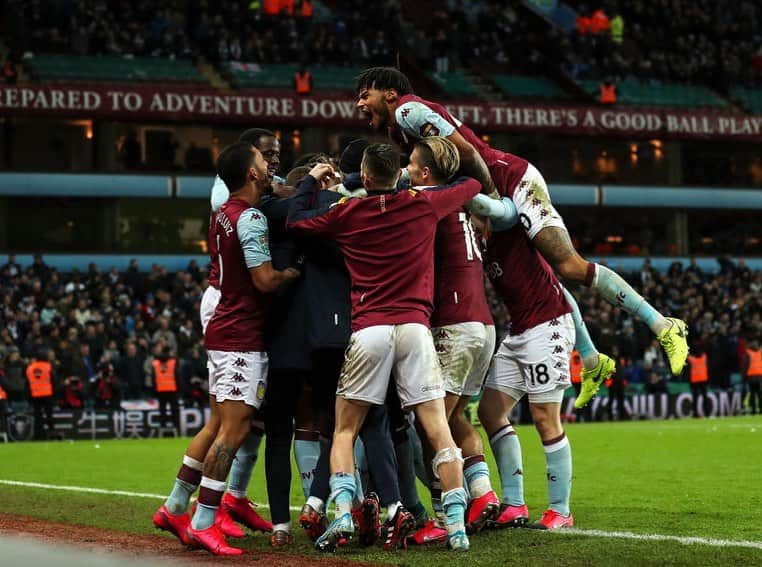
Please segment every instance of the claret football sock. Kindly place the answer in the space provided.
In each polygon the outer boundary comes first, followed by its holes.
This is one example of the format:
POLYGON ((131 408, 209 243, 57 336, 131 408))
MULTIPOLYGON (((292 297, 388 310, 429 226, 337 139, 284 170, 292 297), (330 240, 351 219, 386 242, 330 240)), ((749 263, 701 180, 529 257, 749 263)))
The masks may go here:
POLYGON ((196 490, 201 482, 203 463, 186 455, 185 455, 180 469, 171 492, 165 503, 167 509, 170 513, 175 515, 184 514, 187 510, 190 499, 192 495, 196 490))
POLYGON ((549 508, 567 517, 570 512, 569 505, 572 477, 572 458, 570 445, 567 436, 563 433, 558 438, 542 442, 545 453, 549 502, 549 508))
POLYGON ((507 425, 490 436, 490 443, 497 463, 500 476, 502 489, 501 502, 513 506, 520 506, 524 504, 523 481, 523 465, 521 445, 512 425, 507 425))

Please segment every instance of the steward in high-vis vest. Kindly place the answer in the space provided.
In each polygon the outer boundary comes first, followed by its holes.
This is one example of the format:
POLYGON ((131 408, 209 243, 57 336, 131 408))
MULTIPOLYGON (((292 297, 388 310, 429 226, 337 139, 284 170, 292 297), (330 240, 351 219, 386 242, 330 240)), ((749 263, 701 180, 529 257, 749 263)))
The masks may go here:
POLYGON ((160 355, 156 356, 152 362, 152 369, 154 389, 158 400, 160 415, 160 422, 165 426, 173 426, 179 430, 178 380, 177 373, 177 358, 170 356, 170 349, 166 346, 160 355), (171 415, 168 415, 167 408, 169 408, 171 415))
POLYGON ((694 348, 694 353, 688 356, 690 386, 693 396, 693 417, 704 417, 704 403, 707 393, 708 371, 708 357, 701 346, 694 348))
POLYGON ((8 404, 7 400, 8 398, 7 393, 4 387, 5 385, 5 377, 4 372, 0 368, 0 433, 3 433, 7 432, 7 426, 8 404))
POLYGON ((762 408, 762 398, 761 394, 762 386, 762 349, 760 349, 758 340, 752 340, 745 352, 743 369, 743 373, 749 393, 749 405, 752 414, 757 414, 762 408))
POLYGON ((296 94, 304 96, 311 94, 312 88, 312 77, 310 72, 302 66, 299 71, 294 74, 294 89, 296 94))
POLYGON ((608 105, 617 103, 617 94, 616 85, 610 78, 600 84, 600 103, 608 105))
POLYGON ((50 437, 54 430, 53 421, 54 389, 54 379, 52 366, 46 359, 46 352, 36 353, 35 359, 26 367, 26 373, 34 415, 35 439, 44 439, 50 437), (45 425, 43 430, 43 416, 45 425))

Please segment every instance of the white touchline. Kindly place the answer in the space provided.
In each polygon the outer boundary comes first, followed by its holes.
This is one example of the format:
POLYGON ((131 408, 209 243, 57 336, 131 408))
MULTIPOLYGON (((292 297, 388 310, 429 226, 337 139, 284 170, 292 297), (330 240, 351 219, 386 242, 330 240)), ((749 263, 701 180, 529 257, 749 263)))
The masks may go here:
POLYGON ((596 537, 626 539, 656 541, 672 541, 686 545, 702 545, 718 547, 741 547, 758 549, 762 549, 762 541, 732 540, 728 540, 688 536, 681 536, 657 534, 641 534, 630 532, 613 531, 589 530, 574 528, 563 528, 565 529, 553 530, 553 534, 578 535, 596 537))
MULTIPOLYGON (((672 541, 686 545, 702 545, 718 547, 740 547, 758 549, 762 549, 762 541, 728 540, 688 536, 681 536, 657 534, 640 534, 632 532, 591 530, 572 528, 559 529, 548 533, 619 539, 626 539, 650 541, 672 541)), ((165 499, 166 495, 118 490, 114 490, 77 486, 55 485, 40 483, 0 479, 0 485, 19 486, 23 487, 76 492, 156 499, 165 499)), ((268 504, 260 503, 255 503, 257 507, 269 508, 268 504)), ((290 506, 291 511, 299 511, 299 507, 290 506)))
MULTIPOLYGON (((118 490, 104 489, 89 487, 59 485, 55 485, 32 482, 27 482, 3 479, 0 479, 0 485, 18 486, 32 488, 88 493, 131 497, 138 498, 166 499, 168 495, 163 495, 151 493, 146 493, 118 490)), ((253 503, 258 507, 269 508, 269 504, 259 503, 253 503)), ((302 509, 291 505, 290 510, 295 511, 302 509)))

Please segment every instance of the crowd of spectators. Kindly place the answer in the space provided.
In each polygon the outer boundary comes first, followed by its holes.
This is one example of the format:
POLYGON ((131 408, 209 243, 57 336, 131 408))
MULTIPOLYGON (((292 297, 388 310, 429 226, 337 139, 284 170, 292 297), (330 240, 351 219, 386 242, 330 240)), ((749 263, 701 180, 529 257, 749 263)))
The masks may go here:
POLYGON ((207 382, 206 360, 198 318, 199 304, 204 287, 205 273, 192 261, 186 271, 171 274, 156 264, 144 273, 134 260, 128 269, 121 273, 114 269, 104 272, 92 263, 86 272, 62 274, 48 267, 39 255, 30 267, 19 266, 12 255, 0 269, 0 375, 11 404, 28 402, 30 397, 24 369, 31 360, 48 360, 52 365, 56 393, 60 407, 71 408, 93 407, 116 407, 122 399, 154 398, 151 361, 165 352, 178 359, 179 390, 188 403, 204 403, 207 397, 200 391, 207 382))
POLYGON ((574 0, 567 2, 578 13, 578 25, 570 33, 532 16, 527 7, 497 0, 406 3, 394 0, 363 4, 357 0, 289 0, 282 3, 280 15, 268 15, 266 6, 272 2, 207 2, 203 0, 82 0, 78 2, 55 2, 8 0, 5 4, 5 39, 14 53, 56 53, 191 58, 201 54, 213 62, 237 61, 259 63, 351 64, 357 66, 395 63, 397 54, 424 70, 447 72, 476 63, 515 73, 545 73, 554 68, 574 77, 603 79, 607 77, 704 83, 720 88, 736 84, 758 85, 762 74, 762 7, 752 0, 662 0, 658 1, 574 0))
MULTIPOLYGON (((179 392, 187 404, 204 404, 207 375, 206 360, 198 317, 199 302, 205 285, 205 271, 192 261, 186 270, 172 274, 158 264, 143 272, 135 260, 126 271, 102 271, 92 263, 87 271, 63 274, 49 267, 39 255, 31 266, 21 267, 12 255, 0 269, 0 378, 12 404, 26 404, 29 394, 24 371, 31 359, 48 360, 52 364, 58 404, 61 408, 117 407, 121 400, 155 398, 151 378, 151 361, 166 351, 178 360, 179 392)), ((717 387, 728 387, 730 374, 739 371, 740 358, 750 338, 762 335, 762 271, 751 272, 744 264, 721 260, 719 273, 704 273, 694 262, 687 266, 676 263, 665 274, 654 271, 646 259, 640 272, 627 274, 627 278, 658 310, 687 320, 690 328, 690 341, 708 354, 711 383, 717 387)), ((586 291, 573 290, 598 349, 625 361, 628 382, 649 382, 653 373, 667 379, 668 370, 660 348, 648 329, 618 308, 586 291)), ((499 335, 507 331, 509 323, 503 306, 488 285, 488 293, 499 335)))
POLYGON ((603 18, 604 30, 591 30, 578 25, 575 33, 559 38, 555 48, 564 68, 572 74, 602 78, 608 76, 621 78, 632 77, 665 81, 704 83, 720 88, 735 84, 758 85, 762 76, 762 35, 759 30, 762 23, 762 5, 750 0, 698 0, 624 1, 610 0, 595 4, 585 0, 571 1, 581 19, 598 13, 603 18), (610 25, 616 17, 621 25, 614 28, 610 25))

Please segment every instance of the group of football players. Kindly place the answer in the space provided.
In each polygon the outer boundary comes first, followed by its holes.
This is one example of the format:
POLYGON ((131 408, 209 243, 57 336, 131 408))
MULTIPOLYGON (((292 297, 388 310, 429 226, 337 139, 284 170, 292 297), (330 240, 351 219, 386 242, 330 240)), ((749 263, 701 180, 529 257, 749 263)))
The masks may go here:
POLYGON ((573 526, 570 506, 573 455, 561 421, 561 402, 570 382, 569 360, 575 345, 583 361, 582 390, 575 404, 582 408, 614 370, 614 361, 594 347, 575 301, 559 280, 587 286, 648 325, 662 344, 674 375, 682 371, 688 352, 685 322, 662 316, 613 271, 578 255, 539 171, 524 159, 490 147, 441 105, 416 97, 407 77, 396 69, 379 67, 365 70, 357 79, 358 108, 375 130, 389 132, 390 144, 350 143, 337 163, 320 153, 303 157, 282 183, 273 183, 280 165, 278 140, 269 130, 251 129, 219 155, 212 197, 209 242, 211 268, 201 312, 208 354, 211 418, 190 443, 169 497, 153 517, 154 525, 175 534, 184 544, 202 547, 217 555, 241 555, 226 539, 244 535, 238 524, 270 534, 271 546, 282 547, 293 541, 289 510, 291 440, 306 499, 298 520, 319 551, 333 551, 356 537, 363 546, 381 540, 385 549, 442 542, 457 552, 469 549, 469 536, 484 529, 526 525, 543 530, 573 526), (522 449, 508 415, 525 394, 544 449, 549 506, 533 524, 524 499, 522 449), (272 524, 258 515, 246 492, 263 435, 267 435, 265 470, 272 524), (501 483, 500 498, 492 488, 481 435, 465 417, 465 406, 480 393, 478 411, 497 464, 501 483), (510 332, 496 345, 495 329, 485 295, 484 272, 510 313, 510 332), (434 515, 431 519, 416 489, 416 477, 427 486, 434 515), (200 490, 192 516, 187 511, 196 490, 200 490), (334 520, 327 518, 330 503, 336 504, 334 520), (401 169, 400 150, 409 160, 401 169))

